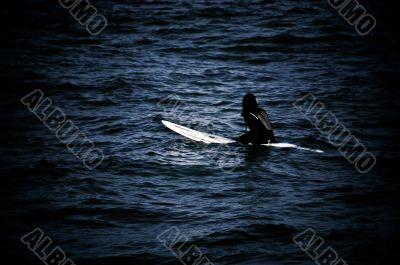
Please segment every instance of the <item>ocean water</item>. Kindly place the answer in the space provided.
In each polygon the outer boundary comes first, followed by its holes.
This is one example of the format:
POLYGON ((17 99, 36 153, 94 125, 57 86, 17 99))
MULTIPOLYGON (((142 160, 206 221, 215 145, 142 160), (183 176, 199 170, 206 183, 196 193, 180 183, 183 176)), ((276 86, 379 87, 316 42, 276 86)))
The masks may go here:
POLYGON ((377 18, 378 26, 370 35, 362 37, 325 1, 90 1, 107 19, 109 24, 101 34, 92 37, 57 1, 31 1, 17 2, 1 11, 8 16, 2 24, 1 77, 3 89, 1 109, 2 219, 2 247, 7 264, 40 264, 39 259, 20 241, 20 237, 38 226, 78 264, 182 264, 158 239, 159 233, 176 226, 214 264, 315 264, 292 240, 294 236, 311 227, 349 264, 396 264, 400 217, 398 207, 399 180, 395 170, 399 160, 398 87, 400 77, 397 50, 399 39, 389 8, 383 3, 360 1, 377 18), (255 93, 259 103, 268 112, 278 142, 323 150, 322 154, 304 150, 233 145, 204 145, 185 139, 162 125, 160 120, 167 120, 233 139, 243 133, 245 125, 240 115, 242 96, 248 92, 255 93), (19 100, 34 89, 41 89, 105 155, 97 169, 89 170, 19 100), (377 157, 377 165, 368 174, 360 174, 292 103, 310 92, 377 157))

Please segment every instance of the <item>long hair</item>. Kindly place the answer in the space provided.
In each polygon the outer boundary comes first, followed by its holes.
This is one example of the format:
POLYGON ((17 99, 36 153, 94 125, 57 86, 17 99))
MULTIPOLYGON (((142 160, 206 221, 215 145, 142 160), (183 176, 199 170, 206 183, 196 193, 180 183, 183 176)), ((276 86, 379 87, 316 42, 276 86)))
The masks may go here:
POLYGON ((247 93, 243 98, 242 105, 243 109, 242 110, 241 116, 244 116, 245 114, 249 114, 249 113, 258 109, 258 105, 256 99, 256 97, 251 93, 247 93))

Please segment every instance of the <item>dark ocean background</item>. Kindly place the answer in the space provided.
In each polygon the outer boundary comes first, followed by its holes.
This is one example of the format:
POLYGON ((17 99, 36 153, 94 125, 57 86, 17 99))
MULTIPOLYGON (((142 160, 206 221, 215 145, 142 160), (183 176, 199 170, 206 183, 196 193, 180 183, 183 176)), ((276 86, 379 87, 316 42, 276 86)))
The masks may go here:
POLYGON ((181 264, 156 238, 158 234, 174 225, 215 264, 316 264, 291 241, 293 236, 307 228, 314 228, 348 265, 369 264, 399 264, 399 184, 397 166, 399 162, 399 58, 398 53, 399 39, 395 9, 380 1, 359 1, 377 18, 378 26, 370 35, 362 37, 325 1, 90 1, 108 19, 109 25, 100 35, 92 36, 56 1, 31 1, 8 2, 1 10, 1 103, 0 107, 1 171, 1 239, 3 264, 42 264, 18 239, 38 226, 78 264, 181 264), (164 119, 232 138, 243 133, 244 124, 240 116, 242 96, 252 91, 270 116, 278 141, 324 150, 323 154, 294 149, 262 148, 241 145, 227 146, 197 144, 170 131, 160 123, 164 119), (18 99, 35 89, 41 89, 106 155, 99 168, 88 170, 18 99), (360 174, 292 104, 307 92, 311 92, 378 158, 375 168, 367 174, 360 174), (158 102, 170 96, 180 99, 181 115, 172 115, 168 104, 158 102))

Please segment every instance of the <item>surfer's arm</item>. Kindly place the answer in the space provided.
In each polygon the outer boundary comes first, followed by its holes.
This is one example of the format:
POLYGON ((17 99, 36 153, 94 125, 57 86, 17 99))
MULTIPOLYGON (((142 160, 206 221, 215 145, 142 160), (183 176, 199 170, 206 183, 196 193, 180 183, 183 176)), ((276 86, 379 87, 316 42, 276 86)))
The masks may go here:
POLYGON ((260 112, 256 113, 259 120, 267 130, 271 131, 273 130, 272 127, 271 123, 270 123, 268 115, 264 109, 259 109, 259 111, 260 112))

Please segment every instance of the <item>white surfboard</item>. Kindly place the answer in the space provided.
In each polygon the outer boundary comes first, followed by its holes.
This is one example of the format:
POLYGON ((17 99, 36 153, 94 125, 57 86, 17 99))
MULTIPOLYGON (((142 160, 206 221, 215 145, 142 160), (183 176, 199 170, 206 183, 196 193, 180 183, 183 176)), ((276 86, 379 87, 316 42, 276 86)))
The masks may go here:
POLYGON ((193 140, 209 144, 211 143, 224 144, 235 143, 236 141, 223 137, 210 134, 201 132, 176 124, 166 121, 162 120, 162 122, 165 126, 181 135, 193 140))
MULTIPOLYGON (((162 122, 166 127, 179 134, 192 140, 202 142, 208 144, 214 143, 217 144, 225 144, 236 143, 236 141, 231 139, 220 136, 215 135, 197 131, 184 126, 179 125, 168 121, 162 120, 162 122)), ((315 152, 319 153, 323 153, 323 151, 319 150, 301 147, 293 144, 285 143, 273 143, 269 144, 261 144, 264 146, 269 146, 281 148, 293 148, 315 152)))

